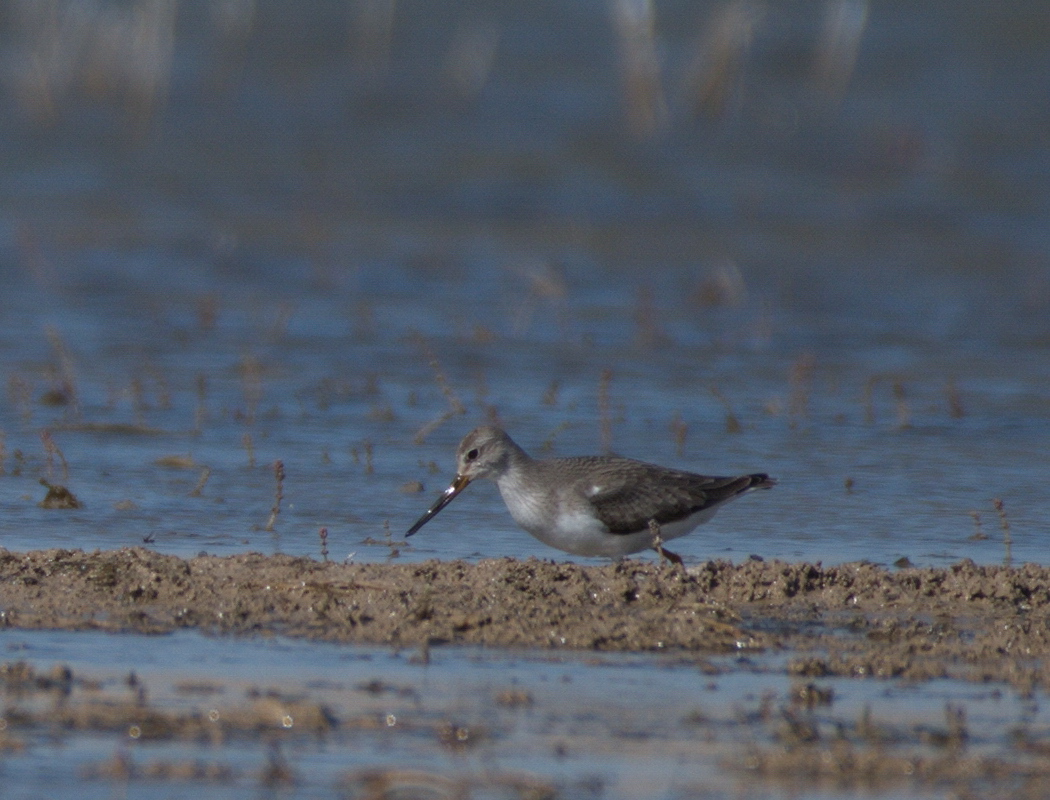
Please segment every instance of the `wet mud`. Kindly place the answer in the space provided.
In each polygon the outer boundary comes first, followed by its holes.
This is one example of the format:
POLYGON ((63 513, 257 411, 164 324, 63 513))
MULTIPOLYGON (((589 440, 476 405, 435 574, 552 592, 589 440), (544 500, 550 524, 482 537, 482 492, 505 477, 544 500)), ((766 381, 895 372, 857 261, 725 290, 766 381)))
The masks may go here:
MULTIPOLYGON (((356 565, 256 554, 185 559, 138 548, 104 552, 57 550, 0 554, 0 621, 11 628, 89 629, 160 634, 186 628, 227 635, 277 635, 418 649, 412 657, 425 660, 435 645, 477 645, 545 650, 668 652, 712 683, 773 653, 787 674, 790 691, 705 701, 684 698, 679 719, 665 719, 658 730, 615 733, 623 718, 609 718, 610 738, 536 738, 535 747, 557 753, 604 757, 612 746, 625 758, 703 758, 718 764, 726 780, 777 791, 977 793, 1002 790, 1023 798, 1050 792, 1050 732, 1037 725, 1004 723, 993 733, 970 725, 964 704, 947 702, 940 718, 900 719, 868 706, 860 714, 839 706, 833 679, 844 677, 912 685, 939 678, 957 678, 1034 704, 1050 679, 1050 569, 1034 565, 888 569, 869 564, 840 565, 710 562, 688 568, 630 560, 600 566, 513 559, 356 565)), ((46 673, 14 660, 0 666, 0 689, 8 705, 0 727, 0 753, 18 753, 32 741, 32 730, 96 731, 139 741, 284 741, 297 736, 352 741, 419 714, 420 697, 378 685, 354 686, 345 708, 288 691, 253 687, 240 698, 221 680, 175 688, 201 699, 187 708, 151 704, 148 688, 129 681, 108 687, 59 665, 46 673), (32 703, 33 695, 60 698, 51 704, 32 703), (367 704, 382 695, 385 712, 367 704)), ((85 779, 295 784, 304 777, 273 748, 257 768, 212 760, 164 760, 126 751, 84 768, 85 779)), ((405 785, 424 786, 442 796, 467 797, 493 791, 516 797, 571 797, 572 790, 538 775, 490 773, 482 787, 466 772, 452 776, 393 768, 348 772, 339 779, 343 796, 384 796, 405 785)), ((478 719, 419 718, 411 731, 441 749, 496 749, 522 714, 547 713, 526 689, 496 686, 478 719)), ((704 794, 720 787, 699 784, 679 788, 704 794)), ((600 718, 600 708, 579 711, 600 718)))
POLYGON ((6 627, 82 629, 159 633, 188 628, 228 634, 272 634, 399 647, 450 644, 613 651, 673 651, 721 653, 755 650, 791 651, 790 671, 801 677, 856 676, 998 680, 1030 690, 1047 686, 1050 674, 1039 666, 1050 650, 1050 569, 1039 566, 982 566, 966 561, 948 568, 887 569, 869 564, 824 565, 753 561, 738 565, 716 560, 687 569, 630 559, 597 567, 537 560, 432 561, 410 564, 343 564, 279 555, 200 556, 189 560, 140 548, 90 553, 67 550, 0 552, 0 623, 6 627))

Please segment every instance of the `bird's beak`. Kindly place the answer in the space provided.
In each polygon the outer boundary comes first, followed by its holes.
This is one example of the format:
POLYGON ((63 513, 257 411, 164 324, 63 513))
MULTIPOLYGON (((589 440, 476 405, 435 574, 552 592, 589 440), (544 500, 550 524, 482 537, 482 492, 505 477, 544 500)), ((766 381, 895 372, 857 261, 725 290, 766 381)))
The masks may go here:
POLYGON ((413 535, 425 524, 459 494, 470 482, 470 478, 458 473, 451 484, 440 496, 437 500, 413 526, 405 534, 406 538, 413 535))

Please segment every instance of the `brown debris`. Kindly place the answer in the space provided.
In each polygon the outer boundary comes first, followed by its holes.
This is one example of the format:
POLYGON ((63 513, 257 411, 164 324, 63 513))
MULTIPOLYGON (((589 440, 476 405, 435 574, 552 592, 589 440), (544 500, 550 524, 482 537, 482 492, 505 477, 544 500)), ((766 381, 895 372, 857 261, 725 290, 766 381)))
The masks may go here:
POLYGON ((37 506, 47 509, 76 509, 82 506, 81 502, 75 496, 67 487, 60 485, 54 485, 49 483, 43 479, 39 481, 47 488, 47 492, 44 498, 37 506))

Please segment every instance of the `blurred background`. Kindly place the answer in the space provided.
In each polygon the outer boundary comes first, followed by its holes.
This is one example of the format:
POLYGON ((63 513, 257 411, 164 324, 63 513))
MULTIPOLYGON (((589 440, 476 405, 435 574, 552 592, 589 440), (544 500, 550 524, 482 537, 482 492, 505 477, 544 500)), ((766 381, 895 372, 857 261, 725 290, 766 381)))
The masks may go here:
POLYGON ((0 365, 6 391, 0 409, 0 543, 9 548, 150 546, 169 552, 291 551, 330 558, 560 556, 515 529, 492 486, 474 486, 404 548, 397 541, 452 477, 454 444, 475 424, 495 419, 536 456, 611 451, 711 474, 766 470, 782 481, 774 491, 745 499, 676 548, 688 559, 765 557, 917 563, 1042 559, 1048 521, 1044 459, 1050 445, 1050 272, 1048 268, 1050 9, 1040 3, 764 2, 339 2, 7 0, 0 8, 0 365), (42 508, 42 480, 70 488, 79 508, 42 508))

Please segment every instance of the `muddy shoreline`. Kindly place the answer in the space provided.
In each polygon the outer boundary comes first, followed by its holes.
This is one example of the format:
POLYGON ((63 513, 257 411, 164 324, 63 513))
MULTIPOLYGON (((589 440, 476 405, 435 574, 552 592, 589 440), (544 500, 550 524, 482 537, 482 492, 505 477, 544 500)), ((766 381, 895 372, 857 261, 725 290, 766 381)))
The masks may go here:
POLYGON ((1050 653, 1050 569, 1038 565, 982 566, 966 561, 947 568, 887 569, 869 564, 830 565, 751 561, 738 565, 718 560, 690 567, 687 574, 671 566, 633 560, 591 567, 533 559, 372 564, 340 564, 280 555, 200 556, 189 560, 140 548, 93 552, 57 549, 22 553, 0 551, 0 625, 28 629, 87 629, 158 634, 188 628, 215 634, 275 634, 332 641, 411 647, 451 644, 612 651, 679 651, 685 654, 711 654, 758 650, 791 651, 790 671, 807 679, 836 675, 1004 681, 1027 691, 1050 682, 1039 661, 1050 653))
POLYGON ((678 753, 678 774, 697 776, 696 796, 721 796, 724 783, 795 794, 810 791, 1044 797, 1050 789, 1050 729, 1035 720, 1038 693, 1050 683, 1050 569, 1034 565, 887 569, 869 564, 703 563, 684 572, 671 566, 631 560, 598 566, 514 559, 354 565, 257 554, 186 559, 136 548, 92 553, 69 550, 0 553, 0 624, 10 629, 66 629, 161 634, 187 628, 218 636, 285 636, 393 647, 391 657, 412 665, 431 664, 434 647, 464 645, 571 652, 665 652, 698 678, 689 694, 654 718, 646 700, 628 708, 550 700, 542 675, 530 684, 476 682, 468 693, 475 705, 466 708, 460 693, 430 695, 424 683, 377 680, 346 686, 329 676, 306 687, 267 682, 245 688, 219 675, 189 675, 166 692, 158 676, 147 686, 133 672, 120 681, 57 664, 48 672, 21 660, 0 664, 0 691, 7 705, 0 722, 0 754, 42 752, 54 730, 112 737, 115 754, 82 765, 79 778, 98 783, 294 786, 311 782, 308 763, 282 756, 310 740, 359 751, 379 735, 402 753, 337 777, 344 796, 377 797, 404 786, 459 787, 441 796, 469 796, 498 788, 501 796, 558 798, 577 795, 545 773, 474 772, 460 760, 445 771, 404 772, 406 753, 459 754, 477 747, 498 762, 526 745, 510 734, 538 718, 556 720, 554 734, 541 724, 526 740, 539 758, 576 759, 584 766, 608 757, 609 748, 639 764, 678 753), (858 714, 845 687, 831 677, 890 678, 899 691, 945 676, 988 686, 944 705, 942 718, 926 699, 922 712, 895 716, 881 693, 858 714), (759 653, 774 654, 779 690, 722 694, 717 685, 735 672, 770 669, 759 653), (1009 702, 971 726, 966 708, 980 708, 984 697, 1015 697, 1030 708, 1014 713, 1009 702), (206 755, 190 760, 163 749, 164 742, 210 742, 206 755), (257 744, 254 764, 222 744, 257 744), (155 691, 182 699, 150 702, 155 691))

